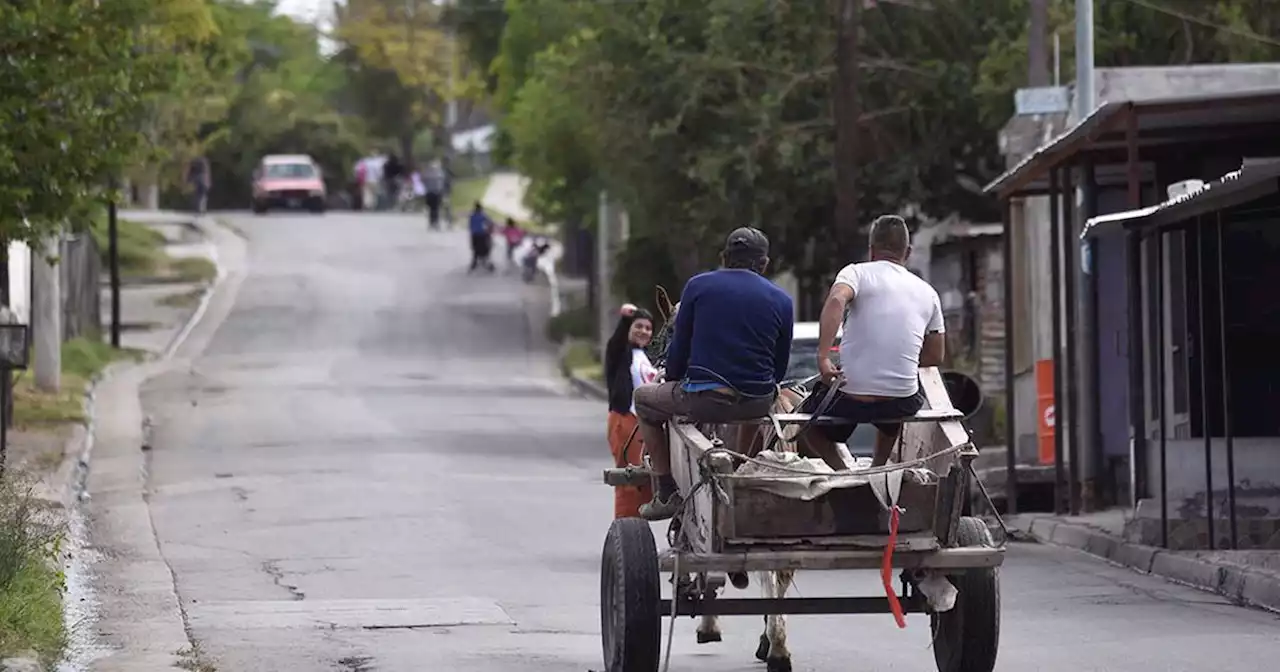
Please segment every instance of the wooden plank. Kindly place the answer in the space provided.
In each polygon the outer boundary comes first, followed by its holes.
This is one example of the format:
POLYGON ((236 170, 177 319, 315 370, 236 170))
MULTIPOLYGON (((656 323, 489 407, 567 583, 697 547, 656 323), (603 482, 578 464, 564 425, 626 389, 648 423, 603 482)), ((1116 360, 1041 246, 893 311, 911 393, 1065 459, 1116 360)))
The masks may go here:
MULTIPOLYGON (((749 479, 735 480, 732 515, 737 524, 730 530, 722 528, 729 543, 743 537, 804 537, 830 535, 857 535, 886 533, 888 529, 888 513, 882 506, 869 485, 835 489, 810 501, 784 497, 760 488, 750 487, 749 479)), ((900 532, 918 532, 932 529, 937 483, 922 484, 904 479, 898 503, 906 510, 900 520, 900 532)))
MULTIPOLYGON (((955 409, 923 409, 913 416, 895 419, 886 419, 886 421, 909 423, 915 423, 936 422, 944 420, 958 420, 963 418, 963 414, 955 409)), ((812 418, 811 414, 805 413, 787 413, 775 415, 779 423, 784 425, 803 424, 812 418)), ((852 424, 848 419, 831 416, 820 416, 812 420, 814 425, 828 426, 852 424)), ((765 417, 764 419, 749 421, 758 424, 768 424, 772 421, 765 417)))
POLYGON ((715 548, 714 525, 714 511, 715 501, 711 485, 694 490, 701 477, 698 460, 714 445, 693 425, 671 422, 667 424, 671 453, 672 475, 687 502, 686 506, 693 506, 694 528, 685 530, 695 551, 709 552, 715 548))
MULTIPOLYGON (((802 546, 817 548, 884 549, 888 542, 888 534, 868 534, 866 535, 841 535, 798 537, 734 538, 729 547, 738 550, 759 549, 767 547, 780 547, 774 550, 790 550, 802 546)), ((942 547, 933 532, 923 532, 900 534, 894 551, 915 552, 936 550, 942 547)))
MULTIPOLYGON (((727 553, 687 553, 679 556, 680 573, 757 571, 879 569, 884 553, 880 550, 820 549, 787 551, 747 551, 727 553)), ((1003 563, 1004 549, 984 547, 967 547, 915 553, 903 552, 893 554, 892 563, 895 568, 927 568, 949 570, 996 567, 1003 563)), ((660 570, 673 571, 674 555, 668 550, 660 555, 660 570)))
MULTIPOLYGON (((903 459, 907 461, 929 456, 944 450, 969 443, 969 432, 958 419, 949 419, 931 423, 914 423, 904 424, 901 438, 903 459)), ((955 411, 939 370, 935 367, 920 369, 921 392, 925 397, 928 408, 935 411, 955 411)), ((945 474, 956 460, 953 453, 926 464, 934 473, 945 474)))

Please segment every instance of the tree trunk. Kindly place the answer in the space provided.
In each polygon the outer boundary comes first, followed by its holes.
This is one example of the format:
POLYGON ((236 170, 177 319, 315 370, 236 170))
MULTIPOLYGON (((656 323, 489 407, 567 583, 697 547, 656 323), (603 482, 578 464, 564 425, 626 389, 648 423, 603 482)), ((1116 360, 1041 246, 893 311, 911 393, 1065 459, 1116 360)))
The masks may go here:
POLYGON ((405 165, 406 169, 415 164, 414 155, 415 134, 411 129, 402 134, 399 140, 402 163, 405 165))
POLYGON ((837 8, 837 55, 835 93, 833 104, 836 123, 836 146, 835 157, 836 191, 835 234, 838 242, 837 249, 843 253, 853 252, 853 242, 859 237, 858 186, 858 152, 860 112, 858 58, 860 24, 862 0, 835 0, 837 8))

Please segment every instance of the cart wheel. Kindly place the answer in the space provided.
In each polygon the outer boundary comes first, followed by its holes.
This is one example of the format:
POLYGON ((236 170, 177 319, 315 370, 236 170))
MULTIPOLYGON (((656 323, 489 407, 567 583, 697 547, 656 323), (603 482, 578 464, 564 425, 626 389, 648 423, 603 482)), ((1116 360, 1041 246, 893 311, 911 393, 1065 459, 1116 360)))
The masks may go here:
MULTIPOLYGON (((939 672, 992 672, 996 662, 999 638, 1000 610, 999 577, 997 568, 984 568, 948 576, 958 590, 954 607, 946 612, 931 614, 931 626, 936 664, 939 672)), ((981 519, 970 517, 960 517, 956 536, 960 547, 994 546, 989 529, 981 519)))
POLYGON ((601 579, 601 618, 604 661, 606 672, 658 672, 661 642, 660 577, 656 544, 648 522, 638 518, 623 518, 613 521, 606 537, 602 556, 601 579))

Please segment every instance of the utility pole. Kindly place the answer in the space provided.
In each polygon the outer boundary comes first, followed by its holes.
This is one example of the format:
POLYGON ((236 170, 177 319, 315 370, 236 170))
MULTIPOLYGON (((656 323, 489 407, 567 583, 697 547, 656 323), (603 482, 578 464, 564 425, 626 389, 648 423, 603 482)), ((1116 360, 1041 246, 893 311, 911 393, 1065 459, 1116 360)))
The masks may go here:
POLYGON ((1090 114, 1094 107, 1094 33, 1093 0, 1076 0, 1076 112, 1078 121, 1082 120, 1090 114))
MULTIPOLYGON (((457 111, 456 80, 458 65, 457 32, 455 27, 450 26, 448 39, 449 61, 447 103, 445 124, 448 137, 447 152, 452 153, 452 137, 457 121, 457 111)), ((447 10, 455 5, 456 0, 442 0, 442 3, 447 10)))
POLYGON ((851 247, 858 238, 859 227, 858 196, 858 142, 860 133, 859 64, 858 59, 860 23, 863 0, 834 0, 837 11, 837 55, 834 108, 836 132, 835 165, 836 199, 835 230, 839 256, 847 256, 854 251, 851 247))
POLYGON ((1048 53, 1047 45, 1048 11, 1048 0, 1031 0, 1030 7, 1030 24, 1028 36, 1028 87, 1043 87, 1049 85, 1048 53))
POLYGON ((60 274, 55 262, 59 256, 61 234, 50 234, 32 249, 32 304, 31 317, 34 360, 34 376, 36 387, 43 392, 57 392, 60 388, 61 365, 62 317, 60 274))

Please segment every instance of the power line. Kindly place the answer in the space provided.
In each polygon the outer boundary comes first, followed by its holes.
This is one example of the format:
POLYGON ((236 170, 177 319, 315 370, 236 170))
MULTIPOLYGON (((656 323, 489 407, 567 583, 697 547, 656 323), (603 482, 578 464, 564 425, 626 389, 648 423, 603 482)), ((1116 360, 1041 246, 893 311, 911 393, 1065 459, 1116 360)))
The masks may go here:
POLYGON ((1126 1, 1153 11, 1175 17, 1185 21, 1237 36, 1273 46, 1280 46, 1280 40, 1249 31, 1221 24, 1193 15, 1147 0, 1126 0, 1126 1))

